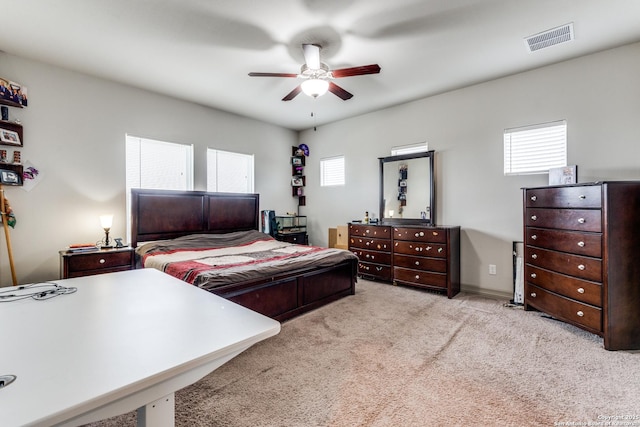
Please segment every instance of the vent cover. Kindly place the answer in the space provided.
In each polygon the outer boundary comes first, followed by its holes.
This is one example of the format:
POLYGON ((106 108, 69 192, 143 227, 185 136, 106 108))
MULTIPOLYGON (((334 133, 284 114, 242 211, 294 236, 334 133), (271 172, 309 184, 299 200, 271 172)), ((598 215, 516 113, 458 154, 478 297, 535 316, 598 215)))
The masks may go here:
POLYGON ((573 23, 569 23, 525 38, 525 42, 530 52, 532 52, 546 48, 555 45, 570 41, 574 39, 573 23))

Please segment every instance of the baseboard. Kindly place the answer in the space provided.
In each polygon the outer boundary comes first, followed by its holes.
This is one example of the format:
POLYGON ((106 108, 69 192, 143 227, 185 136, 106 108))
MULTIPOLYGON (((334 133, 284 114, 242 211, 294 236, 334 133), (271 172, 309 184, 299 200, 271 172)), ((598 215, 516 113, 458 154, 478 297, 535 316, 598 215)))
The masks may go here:
POLYGON ((488 290, 486 289, 468 285, 461 285, 461 291, 467 293, 473 294, 495 299, 506 300, 512 300, 514 296, 513 293, 506 292, 494 290, 488 290))

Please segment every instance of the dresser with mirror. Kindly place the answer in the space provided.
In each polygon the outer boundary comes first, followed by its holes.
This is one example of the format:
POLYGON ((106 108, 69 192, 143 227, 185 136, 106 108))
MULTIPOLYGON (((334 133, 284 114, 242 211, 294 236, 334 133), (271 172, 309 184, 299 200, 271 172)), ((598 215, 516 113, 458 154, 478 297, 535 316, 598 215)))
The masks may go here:
POLYGON ((443 292, 450 298, 460 292, 460 227, 436 225, 435 218, 436 213, 435 174, 434 164, 435 151, 424 152, 379 158, 380 166, 380 187, 379 224, 349 223, 349 248, 359 259, 358 274, 364 278, 443 292))

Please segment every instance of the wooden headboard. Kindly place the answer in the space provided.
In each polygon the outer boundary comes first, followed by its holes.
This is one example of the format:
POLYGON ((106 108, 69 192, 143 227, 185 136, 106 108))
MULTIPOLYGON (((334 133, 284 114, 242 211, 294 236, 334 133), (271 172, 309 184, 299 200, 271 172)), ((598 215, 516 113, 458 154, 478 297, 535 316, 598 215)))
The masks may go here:
POLYGON ((213 193, 198 191, 186 191, 131 189, 131 196, 131 246, 135 248, 139 242, 176 238, 182 236, 190 234, 213 233, 225 233, 234 231, 259 230, 259 194, 213 193))

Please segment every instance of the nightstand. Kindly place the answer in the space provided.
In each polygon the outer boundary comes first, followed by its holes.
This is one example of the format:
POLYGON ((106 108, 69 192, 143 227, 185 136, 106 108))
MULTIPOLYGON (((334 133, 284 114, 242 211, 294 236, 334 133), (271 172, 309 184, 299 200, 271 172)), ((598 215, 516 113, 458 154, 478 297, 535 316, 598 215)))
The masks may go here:
POLYGON ((60 251, 60 275, 62 279, 100 274, 112 272, 131 270, 135 268, 134 248, 128 247, 123 248, 104 249, 93 252, 70 252, 66 250, 60 251))
POLYGON ((308 235, 303 231, 301 232, 292 232, 282 233, 278 232, 275 236, 275 240, 291 243, 304 245, 308 245, 308 235))

